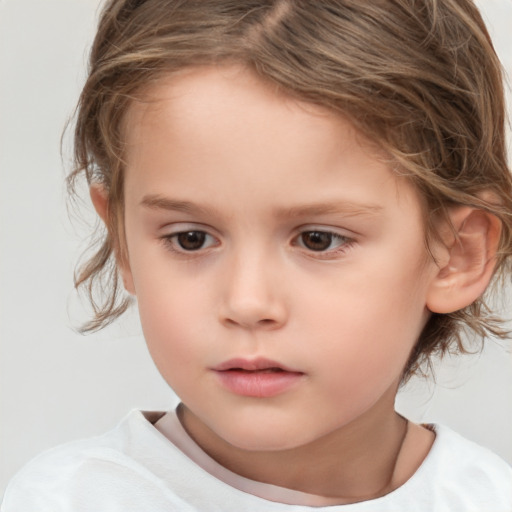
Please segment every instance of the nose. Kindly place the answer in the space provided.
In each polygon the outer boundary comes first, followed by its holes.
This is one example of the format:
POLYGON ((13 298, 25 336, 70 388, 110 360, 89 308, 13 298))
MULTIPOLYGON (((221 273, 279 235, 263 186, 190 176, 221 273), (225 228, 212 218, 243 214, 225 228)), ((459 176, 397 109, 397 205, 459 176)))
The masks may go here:
POLYGON ((239 256, 227 264, 228 268, 223 276, 223 296, 221 300, 220 312, 221 322, 230 327, 238 326, 247 330, 262 329, 274 330, 281 327, 286 323, 288 312, 283 285, 282 272, 279 271, 278 265, 263 254, 257 255, 253 254, 249 256, 239 256))

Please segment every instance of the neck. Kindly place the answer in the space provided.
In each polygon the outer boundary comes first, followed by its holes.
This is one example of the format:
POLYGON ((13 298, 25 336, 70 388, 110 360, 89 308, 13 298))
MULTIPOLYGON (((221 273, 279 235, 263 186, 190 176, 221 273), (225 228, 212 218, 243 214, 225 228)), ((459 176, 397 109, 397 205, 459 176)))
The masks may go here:
POLYGON ((183 405, 180 410, 180 420, 190 435, 209 455, 226 468, 246 478, 328 498, 334 503, 341 504, 369 500, 387 494, 406 481, 410 474, 397 475, 396 470, 407 433, 407 421, 393 410, 394 394, 392 399, 381 402, 356 420, 308 444, 291 449, 272 451, 250 451, 238 448, 223 440, 201 422, 183 405))

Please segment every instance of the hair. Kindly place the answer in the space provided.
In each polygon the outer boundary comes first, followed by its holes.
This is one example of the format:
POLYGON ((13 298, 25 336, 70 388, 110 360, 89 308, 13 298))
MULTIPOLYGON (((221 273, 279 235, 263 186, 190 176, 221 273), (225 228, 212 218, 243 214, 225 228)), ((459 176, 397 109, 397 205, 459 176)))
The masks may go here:
MULTIPOLYGON (((131 301, 119 282, 116 257, 123 258, 123 118, 130 104, 154 83, 185 68, 238 63, 253 71, 260 79, 301 100, 321 105, 348 118, 358 130, 387 154, 394 169, 413 183, 423 199, 425 210, 425 238, 427 249, 435 234, 439 219, 446 219, 449 206, 466 205, 487 211, 501 220, 502 229, 493 281, 509 275, 512 250, 512 182, 506 159, 504 90, 501 67, 477 7, 469 0, 272 0, 109 0, 104 6, 90 56, 89 72, 76 112, 74 168, 67 180, 72 193, 78 177, 84 175, 89 183, 100 182, 108 192, 108 225, 95 253, 76 270, 75 286, 86 289, 95 317, 81 329, 85 332, 102 328, 124 312, 131 301)), ((464 309, 448 314, 432 314, 413 350, 403 373, 403 381, 431 364, 431 356, 469 351, 463 335, 473 330, 482 340, 488 333, 504 338, 508 334, 482 297, 464 309)))

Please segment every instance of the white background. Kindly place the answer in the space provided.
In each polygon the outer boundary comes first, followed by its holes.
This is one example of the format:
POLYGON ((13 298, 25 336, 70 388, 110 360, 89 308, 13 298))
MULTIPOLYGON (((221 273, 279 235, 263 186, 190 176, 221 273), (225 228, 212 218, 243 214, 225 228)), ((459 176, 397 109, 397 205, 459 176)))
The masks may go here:
MULTIPOLYGON (((74 107, 83 80, 87 50, 92 38, 99 0, 0 0, 0 370, 0 497, 9 478, 28 460, 44 449, 69 440, 99 434, 110 428, 132 408, 165 409, 175 404, 175 397, 154 368, 148 355, 134 314, 100 333, 84 337, 72 329, 85 317, 73 291, 72 278, 74 263, 81 251, 88 226, 77 222, 71 223, 66 208, 64 177, 70 162, 61 161, 59 146, 62 130, 74 107)), ((482 356, 457 358, 439 368, 437 386, 416 381, 398 400, 399 409, 417 421, 440 421, 495 451, 512 463, 512 359, 499 345, 489 342, 482 356)), ((504 66, 512 76, 512 0, 479 0, 504 66)))

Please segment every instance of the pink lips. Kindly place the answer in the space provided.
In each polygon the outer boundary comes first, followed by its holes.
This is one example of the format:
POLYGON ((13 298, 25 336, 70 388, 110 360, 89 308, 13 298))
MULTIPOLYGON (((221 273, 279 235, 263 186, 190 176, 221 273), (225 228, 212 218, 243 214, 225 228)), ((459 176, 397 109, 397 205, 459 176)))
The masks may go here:
POLYGON ((227 389, 236 394, 244 396, 262 398, 275 396, 286 391, 298 383, 304 374, 300 372, 286 367, 277 362, 266 359, 260 358, 252 360, 238 358, 226 361, 212 369, 218 376, 221 382, 227 389))

